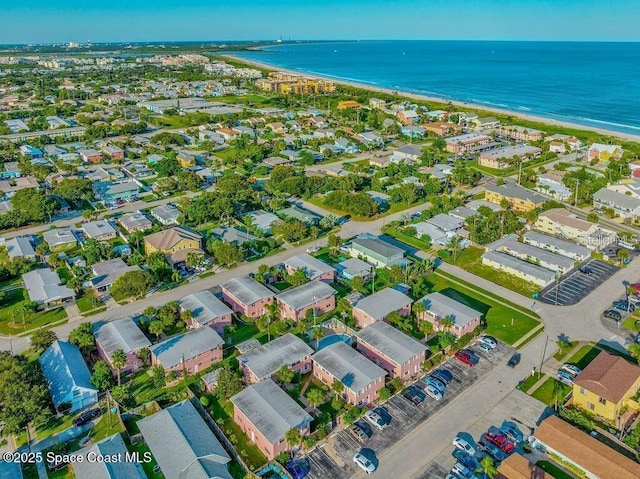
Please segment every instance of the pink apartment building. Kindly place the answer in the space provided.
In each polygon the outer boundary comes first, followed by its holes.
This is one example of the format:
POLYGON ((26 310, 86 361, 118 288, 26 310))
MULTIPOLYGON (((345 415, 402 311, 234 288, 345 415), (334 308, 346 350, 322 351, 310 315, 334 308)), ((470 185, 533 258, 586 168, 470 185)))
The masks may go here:
POLYGON ((328 285, 320 281, 312 281, 303 285, 281 293, 276 298, 280 308, 280 317, 283 319, 289 319, 297 321, 305 317, 307 311, 311 310, 315 311, 315 315, 319 316, 335 309, 336 303, 335 299, 336 291, 328 285))
POLYGON ((311 371, 312 367, 311 356, 314 350, 301 339, 291 333, 286 334, 237 357, 240 367, 243 372, 246 383, 255 383, 269 378, 273 379, 280 368, 284 366, 294 372, 305 374, 311 371))
POLYGON ((364 356, 387 371, 392 378, 398 377, 404 380, 414 376, 420 372, 427 348, 424 344, 403 333, 394 327, 382 321, 367 326, 356 334, 357 348, 364 356))
POLYGON ((337 381, 343 382, 344 388, 341 398, 348 403, 361 406, 375 402, 378 398, 379 391, 385 384, 386 371, 359 353, 355 349, 343 342, 338 342, 323 348, 312 356, 314 376, 330 388, 337 381))
POLYGON ((465 334, 473 332, 481 323, 482 313, 470 307, 444 295, 436 292, 428 295, 419 300, 425 307, 425 312, 421 314, 419 319, 428 321, 432 323, 435 331, 447 331, 452 333, 459 338, 465 334), (454 324, 450 327, 445 327, 440 322, 445 318, 450 318, 454 324))
POLYGON ((232 310, 209 291, 204 291, 189 295, 179 301, 181 311, 190 311, 193 315, 188 321, 189 328, 196 328, 206 326, 213 328, 219 334, 223 334, 225 328, 231 325, 232 321, 232 310))
POLYGON ((300 269, 304 271, 309 281, 322 281, 326 283, 333 283, 335 280, 335 269, 327 264, 307 254, 301 254, 289 258, 283 262, 287 274, 293 274, 300 269))
POLYGON ((100 356, 112 369, 115 374, 116 370, 112 364, 112 358, 114 351, 121 350, 126 354, 126 361, 125 366, 121 369, 121 373, 126 374, 135 372, 145 365, 139 358, 140 349, 148 348, 152 345, 143 333, 131 318, 125 318, 106 323, 96 329, 94 333, 97 349, 100 356))
POLYGON ((487 135, 472 133, 465 134, 448 138, 445 139, 446 145, 446 151, 456 153, 464 152, 473 147, 487 144, 493 141, 491 137, 487 135))
POLYGON ((234 420, 248 437, 264 454, 270 460, 272 460, 280 453, 291 449, 285 438, 286 433, 293 428, 299 429, 301 437, 307 436, 310 432, 311 416, 270 379, 266 379, 250 386, 231 398, 234 408, 234 420))
POLYGON ((152 365, 162 365, 166 371, 182 372, 184 368, 188 374, 193 374, 203 370, 223 359, 223 346, 224 342, 220 335, 211 328, 207 327, 195 329, 183 334, 177 335, 154 345, 151 349, 152 365))
POLYGON ((263 315, 267 312, 267 306, 274 302, 275 294, 265 286, 248 276, 235 278, 221 285, 223 299, 231 306, 232 310, 253 319, 257 318, 263 315))
POLYGON ((408 296, 392 288, 386 288, 382 290, 358 301, 353 308, 353 315, 359 328, 363 328, 378 321, 385 320, 388 315, 393 312, 397 312, 402 316, 408 316, 411 312, 412 299, 408 296))

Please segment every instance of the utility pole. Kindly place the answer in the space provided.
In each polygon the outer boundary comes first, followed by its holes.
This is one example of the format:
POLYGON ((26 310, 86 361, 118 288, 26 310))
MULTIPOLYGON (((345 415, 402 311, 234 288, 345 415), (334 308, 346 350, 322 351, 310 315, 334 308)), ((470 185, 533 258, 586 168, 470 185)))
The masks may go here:
POLYGON ((578 197, 579 187, 579 183, 580 183, 579 179, 575 179, 576 183, 576 189, 575 196, 574 207, 577 207, 578 197))
POLYGON ((540 377, 545 355, 546 355, 546 352, 549 339, 549 337, 547 334, 546 338, 545 343, 541 357, 539 370, 538 373, 538 377, 540 377))
POLYGON ((555 304, 557 307, 558 303, 558 299, 559 285, 560 274, 558 273, 557 272, 555 276, 556 280, 555 297, 555 304))

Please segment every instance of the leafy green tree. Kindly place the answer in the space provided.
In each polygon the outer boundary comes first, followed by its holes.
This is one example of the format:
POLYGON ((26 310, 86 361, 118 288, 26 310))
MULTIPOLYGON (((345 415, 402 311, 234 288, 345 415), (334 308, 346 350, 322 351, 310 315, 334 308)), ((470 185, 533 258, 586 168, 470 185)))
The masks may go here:
POLYGON ((485 474, 489 479, 493 479, 498 473, 498 471, 492 458, 487 455, 482 458, 480 462, 480 466, 476 470, 475 472, 481 472, 485 474))
POLYGON ((285 433, 285 439, 290 448, 291 448, 297 445, 301 442, 302 437, 299 429, 294 427, 289 430, 285 433))
POLYGON ((244 254, 242 249, 236 245, 215 240, 211 246, 211 252, 216 261, 219 265, 227 268, 232 266, 244 259, 244 254))
POLYGON ((355 276, 351 281, 351 286, 354 291, 359 291, 357 292, 365 293, 366 291, 365 283, 363 278, 359 276, 355 276))
POLYGON ((151 356, 151 352, 149 348, 141 348, 139 352, 138 353, 138 358, 142 361, 143 365, 149 364, 150 362, 151 356))
POLYGON ((315 409, 321 404, 325 401, 325 393, 321 390, 317 388, 311 388, 307 393, 306 397, 311 407, 315 409))
POLYGON ((138 298, 144 296, 147 292, 149 288, 153 283, 153 279, 149 273, 145 271, 138 270, 127 272, 122 275, 115 281, 110 290, 111 294, 116 301, 131 297, 138 298))
POLYGON ((325 336, 324 328, 320 327, 315 327, 311 329, 311 333, 312 341, 313 339, 316 343, 316 351, 318 348, 319 340, 325 336))
POLYGON ((92 184, 91 180, 82 178, 66 178, 57 184, 53 191, 53 193, 74 204, 82 200, 92 200, 94 196, 92 184))
POLYGON ((111 392, 111 396, 115 402, 116 402, 124 408, 129 408, 135 406, 135 400, 132 394, 128 385, 118 385, 113 388, 111 392))
POLYGON ((339 380, 335 380, 332 385, 332 389, 337 395, 341 395, 344 391, 345 387, 343 382, 339 380))
POLYGON ((630 345, 627 348, 628 351, 631 356, 631 357, 635 358, 638 363, 640 364, 640 344, 635 342, 630 345))
POLYGON ((286 276, 286 281, 290 284, 295 287, 301 286, 305 284, 309 281, 303 269, 298 268, 294 272, 294 273, 286 276))
POLYGON ((232 370, 230 366, 224 365, 220 370, 217 383, 216 394, 221 398, 227 399, 239 392, 242 388, 242 379, 236 371, 232 370))
POLYGON ((281 236, 286 242, 294 242, 303 240, 309 236, 309 229, 307 225, 297 220, 280 220, 273 223, 271 226, 272 233, 276 236, 281 236))
POLYGON ((155 387, 158 388, 164 387, 166 384, 166 376, 164 368, 160 365, 156 365, 151 368, 152 375, 152 379, 155 387))
POLYGON ((110 368, 106 362, 102 360, 98 360, 94 365, 91 377, 91 383, 101 391, 105 391, 109 389, 113 386, 113 376, 112 372, 110 368))
POLYGON ((43 351, 47 349, 52 344, 57 340, 57 336, 53 330, 46 330, 38 330, 32 334, 30 339, 31 347, 36 351, 43 351))
POLYGON ((86 357, 96 349, 94 336, 91 323, 86 322, 81 324, 72 330, 69 335, 69 342, 79 347, 86 357))
POLYGON ((121 384, 121 372, 122 368, 126 365, 126 361, 127 359, 126 355, 122 349, 118 349, 113 352, 111 356, 111 360, 112 366, 117 370, 117 376, 118 386, 122 385, 121 384))
POLYGON ((165 327, 165 326, 162 321, 158 320, 154 320, 149 323, 148 329, 149 333, 155 335, 158 340, 163 333, 164 335, 165 327))

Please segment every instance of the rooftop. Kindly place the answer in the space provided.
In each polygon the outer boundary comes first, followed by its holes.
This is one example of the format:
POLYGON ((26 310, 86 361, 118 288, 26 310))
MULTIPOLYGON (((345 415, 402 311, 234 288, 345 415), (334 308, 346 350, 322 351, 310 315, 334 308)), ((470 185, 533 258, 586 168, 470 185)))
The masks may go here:
POLYGON ((203 353, 217 348, 222 346, 224 342, 222 338, 210 327, 194 329, 182 334, 172 337, 154 345, 150 350, 166 370, 178 365, 182 362, 196 357, 203 353))
POLYGON ((300 269, 303 270, 308 279, 313 280, 327 273, 334 272, 334 268, 312 256, 308 254, 305 253, 288 258, 284 262, 285 266, 291 269, 296 270, 300 269))
POLYGON ((378 321, 383 319, 392 312, 397 311, 409 305, 413 302, 410 297, 392 288, 385 288, 385 289, 366 297, 357 302, 354 307, 364 312, 369 316, 378 321))
POLYGON ((516 453, 511 455, 501 463, 498 469, 498 474, 495 479, 553 479, 553 476, 552 476, 533 464, 527 459, 519 453, 516 453))
POLYGON ((115 234, 117 233, 114 227, 106 220, 96 220, 98 221, 88 222, 83 224, 82 227, 86 235, 90 238, 94 238, 99 237, 105 235, 115 234))
POLYGON ((233 403, 249 420, 262 435, 272 444, 279 443, 290 429, 304 426, 312 421, 312 417, 287 394, 269 378, 248 387, 230 399, 233 403))
POLYGON ((327 284, 320 281, 312 281, 301 286, 289 290, 279 294, 277 297, 278 300, 290 306, 293 310, 298 311, 304 308, 312 305, 319 301, 335 295, 336 291, 327 284))
POLYGON ((404 250, 389 243, 379 238, 358 237, 352 240, 352 244, 373 252, 385 258, 391 258, 398 255, 404 255, 404 250))
POLYGON ((514 240, 508 240, 500 246, 499 250, 509 253, 514 252, 520 255, 524 255, 530 258, 542 261, 549 264, 563 268, 570 269, 574 263, 574 259, 554 253, 548 251, 525 243, 514 240))
POLYGON ((46 243, 51 247, 55 247, 55 246, 73 242, 77 242, 77 240, 70 228, 63 228, 59 229, 49 230, 43 233, 43 238, 46 243))
POLYGON ((562 240, 555 237, 544 234, 534 231, 528 231, 522 236, 525 241, 532 241, 547 246, 556 248, 560 251, 564 251, 576 254, 587 256, 591 255, 591 250, 584 246, 582 246, 572 242, 562 240))
POLYGON ((58 300, 62 300, 74 297, 75 292, 62 284, 58 274, 47 268, 34 270, 24 274, 22 278, 28 293, 29 298, 33 301, 41 303, 47 303, 58 300))
POLYGON ((587 233, 595 224, 578 217, 573 213, 563 208, 554 208, 541 213, 540 212, 539 218, 545 217, 552 221, 577 229, 587 233))
POLYGON ((423 303, 427 312, 438 318, 450 317, 454 323, 462 328, 466 325, 482 315, 482 313, 460 302, 446 296, 438 292, 425 295, 419 302, 423 303))
POLYGON ((142 228, 146 229, 150 228, 153 224, 144 214, 137 212, 129 213, 122 216, 118 219, 119 223, 128 230, 142 227, 142 228))
POLYGON ((142 468, 141 463, 123 460, 128 451, 120 433, 114 435, 100 441, 84 448, 76 453, 83 456, 84 460, 72 463, 73 471, 76 479, 146 479, 146 476, 142 468), (96 457, 114 457, 118 456, 123 459, 114 462, 90 460, 87 457, 90 453, 96 457))
POLYGON ((490 183, 486 185, 486 190, 498 193, 499 194, 508 198, 516 198, 531 202, 535 204, 541 204, 545 202, 546 198, 539 194, 522 187, 514 183, 508 182, 502 185, 496 185, 490 183))
POLYGON ((136 324, 130 317, 108 322, 100 326, 96 329, 94 334, 96 341, 100 343, 100 346, 110 358, 115 350, 121 350, 126 353, 137 351, 143 348, 152 346, 150 342, 136 324))
POLYGON ((554 280, 555 276, 555 272, 542 267, 511 256, 507 254, 496 251, 488 251, 483 254, 482 257, 509 268, 517 270, 546 282, 550 282, 554 280))
POLYGON ((181 227, 173 227, 144 237, 145 241, 152 245, 155 248, 160 251, 168 250, 178 243, 183 240, 191 240, 199 242, 202 238, 200 234, 181 227))
POLYGON ((140 267, 136 265, 130 266, 125 263, 121 258, 115 258, 113 259, 94 264, 92 268, 95 277, 91 279, 91 283, 94 288, 99 288, 106 287, 113 284, 119 277, 128 272, 140 270, 140 267))
POLYGON ((251 305, 261 300, 275 297, 274 293, 263 285, 252 278, 248 276, 242 276, 240 277, 234 278, 222 284, 221 288, 231 295, 244 305, 251 305))
POLYGON ((238 357, 239 362, 251 370, 254 375, 260 380, 268 378, 275 374, 282 366, 290 366, 313 354, 313 349, 301 339, 290 333, 277 338, 238 357))
POLYGON ((415 356, 427 350, 426 346, 413 338, 403 333, 394 327, 381 320, 370 325, 359 331, 356 335, 358 340, 371 346, 384 355, 399 364, 404 364, 415 356))
POLYGON ((192 312, 193 316, 193 320, 202 325, 221 317, 232 314, 232 310, 209 291, 205 290, 200 292, 189 295, 180 300, 180 307, 184 310, 188 310, 192 312))
POLYGON ((575 384, 615 404, 619 403, 640 378, 640 367, 630 363, 623 358, 601 351, 595 359, 585 367, 583 371, 573 380, 575 384))

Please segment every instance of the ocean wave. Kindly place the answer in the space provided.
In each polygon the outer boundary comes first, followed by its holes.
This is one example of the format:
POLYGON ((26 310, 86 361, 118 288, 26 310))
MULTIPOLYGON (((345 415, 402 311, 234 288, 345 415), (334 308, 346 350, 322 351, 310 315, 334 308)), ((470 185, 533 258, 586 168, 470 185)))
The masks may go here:
POLYGON ((484 104, 492 106, 494 106, 502 108, 510 108, 509 105, 501 103, 496 103, 485 100, 483 100, 472 98, 470 102, 484 104))
POLYGON ((627 128, 640 131, 640 127, 636 126, 619 123, 593 119, 585 117, 578 117, 579 119, 595 123, 625 128, 627 128))
POLYGON ((528 111, 532 111, 532 109, 528 107, 522 106, 517 106, 519 107, 515 107, 519 110, 528 111))

